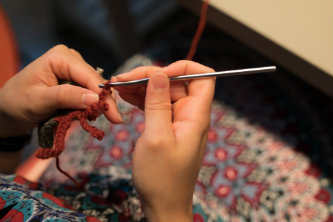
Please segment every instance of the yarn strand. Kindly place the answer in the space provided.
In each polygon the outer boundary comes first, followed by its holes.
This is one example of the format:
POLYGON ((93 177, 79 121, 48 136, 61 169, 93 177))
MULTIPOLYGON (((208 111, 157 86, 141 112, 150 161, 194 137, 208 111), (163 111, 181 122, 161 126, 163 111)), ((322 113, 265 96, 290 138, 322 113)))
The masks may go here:
POLYGON ((67 131, 70 127, 73 121, 78 120, 83 129, 91 134, 95 139, 102 140, 105 135, 103 131, 95 127, 88 124, 87 120, 94 121, 100 116, 102 112, 106 112, 109 108, 107 103, 104 101, 107 96, 111 94, 110 86, 108 86, 109 80, 99 95, 99 100, 91 105, 88 109, 84 110, 79 110, 71 112, 64 116, 54 118, 54 121, 58 122, 58 126, 56 128, 54 138, 54 143, 53 147, 47 148, 39 148, 36 153, 37 158, 46 159, 53 157, 57 158, 56 159, 56 165, 58 170, 66 176, 72 181, 79 187, 81 186, 76 180, 67 173, 60 168, 60 164, 59 155, 64 151, 65 147, 65 139, 67 131))
MULTIPOLYGON (((65 138, 67 131, 71 125, 74 120, 78 120, 83 129, 91 134, 95 138, 102 140, 104 136, 104 132, 100 130, 95 127, 88 124, 87 120, 94 121, 100 116, 102 112, 108 111, 108 104, 104 101, 105 97, 111 94, 110 86, 108 85, 109 81, 104 84, 105 86, 102 91, 99 95, 99 100, 91 105, 88 109, 84 110, 79 110, 71 112, 65 116, 57 117, 54 119, 58 124, 55 133, 54 139, 54 143, 53 147, 47 148, 39 148, 36 153, 37 158, 46 159, 53 157, 57 158, 56 159, 56 166, 58 170, 66 176, 72 181, 79 187, 81 187, 80 183, 71 176, 66 172, 60 168, 60 164, 59 155, 64 151, 65 147, 65 138)), ((198 45, 200 39, 206 24, 207 11, 209 4, 209 0, 204 0, 201 7, 200 19, 194 36, 191 43, 190 49, 186 57, 187 60, 192 60, 196 52, 198 45)))
POLYGON ((209 0, 204 0, 201 7, 201 10, 199 22, 194 36, 191 43, 190 49, 186 57, 186 60, 192 60, 196 52, 198 45, 200 39, 206 24, 207 11, 208 9, 209 4, 209 0))
POLYGON ((60 164, 59 156, 57 156, 56 159, 56 166, 58 170, 66 176, 72 181, 74 182, 72 183, 75 183, 77 187, 82 187, 80 183, 66 172, 65 171, 61 169, 60 164))

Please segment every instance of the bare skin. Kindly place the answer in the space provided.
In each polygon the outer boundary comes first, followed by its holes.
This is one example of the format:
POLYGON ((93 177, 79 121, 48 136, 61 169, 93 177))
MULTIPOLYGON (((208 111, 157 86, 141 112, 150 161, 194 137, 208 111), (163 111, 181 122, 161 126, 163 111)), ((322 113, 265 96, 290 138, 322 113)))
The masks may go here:
MULTIPOLYGON (((125 81, 149 77, 151 78, 147 86, 123 87, 117 88, 122 98, 145 111, 145 129, 137 142, 133 156, 133 178, 135 187, 139 195, 144 213, 150 221, 192 221, 192 197, 196 180, 205 150, 207 134, 210 122, 210 113, 215 84, 215 78, 193 80, 187 83, 177 82, 169 83, 168 77, 196 73, 212 72, 213 70, 200 64, 188 61, 178 61, 164 68, 152 66, 141 67, 113 78, 112 81, 125 81)), ((91 66, 84 61, 79 53, 62 45, 55 47, 29 65, 5 84, 0 90, 0 137, 4 138, 14 136, 23 135, 60 108, 84 109, 97 100, 97 95, 100 91, 97 85, 104 81, 91 66), (74 81, 86 88, 67 85, 58 85, 57 79, 64 79, 74 81)), ((12 164, 20 153, 0 153, 0 171, 3 172, 16 166, 12 164), (11 160, 10 164, 4 160, 11 160)), ((114 101, 110 96, 107 101, 111 109, 103 115, 113 123, 121 123, 122 120, 114 101)))
POLYGON ((179 61, 164 68, 154 67, 141 67, 116 78, 112 81, 124 81, 150 77, 144 101, 144 95, 138 95, 135 91, 144 94, 144 90, 137 90, 132 88, 133 92, 123 87, 118 89, 122 97, 130 101, 134 100, 139 107, 144 107, 145 115, 145 130, 137 142, 133 155, 133 180, 140 197, 145 215, 153 221, 192 221, 192 198, 195 184, 206 146, 206 140, 210 122, 210 116, 215 84, 215 79, 208 79, 192 80, 188 85, 181 82, 170 84, 167 77, 197 73, 212 72, 212 69, 190 61, 179 61))

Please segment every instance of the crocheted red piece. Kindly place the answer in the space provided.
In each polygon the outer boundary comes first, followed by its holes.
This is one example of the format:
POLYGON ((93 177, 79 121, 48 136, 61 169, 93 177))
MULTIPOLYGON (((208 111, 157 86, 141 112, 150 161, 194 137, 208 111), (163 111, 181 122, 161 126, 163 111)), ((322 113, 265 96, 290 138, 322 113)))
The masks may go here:
POLYGON ((84 110, 79 110, 71 112, 64 116, 54 118, 54 120, 58 122, 55 133, 54 139, 54 143, 53 147, 47 148, 39 148, 36 153, 36 157, 43 159, 47 159, 51 157, 55 157, 58 170, 64 174, 72 180, 76 185, 81 186, 78 182, 60 168, 59 155, 64 151, 65 147, 65 138, 67 131, 71 125, 72 121, 76 120, 80 121, 82 128, 91 134, 91 135, 99 140, 102 140, 104 136, 104 132, 100 130, 95 127, 88 124, 87 120, 94 121, 100 116, 102 112, 108 111, 108 104, 104 101, 107 96, 111 94, 110 86, 106 82, 104 87, 102 91, 99 95, 99 100, 91 105, 88 109, 84 110))
POLYGON ((54 146, 50 148, 39 148, 36 153, 37 158, 46 159, 52 157, 58 157, 63 151, 65 147, 65 139, 66 133, 68 129, 71 125, 72 121, 79 120, 81 125, 83 129, 90 133, 91 135, 99 140, 102 140, 104 136, 104 132, 100 130, 95 127, 88 124, 87 120, 91 121, 95 121, 100 114, 108 110, 108 105, 104 100, 107 95, 111 94, 110 87, 106 84, 102 91, 99 95, 99 101, 92 104, 88 109, 84 110, 79 110, 71 112, 64 116, 53 118, 59 123, 56 130, 54 140, 54 146))
MULTIPOLYGON (((63 151, 65 147, 65 139, 66 133, 71 124, 75 120, 79 120, 81 125, 83 129, 90 133, 91 135, 99 140, 102 140, 104 136, 104 132, 100 130, 93 126, 90 126, 87 122, 87 120, 91 121, 95 121, 98 116, 103 112, 108 111, 108 105, 104 101, 105 97, 111 93, 109 84, 107 86, 108 81, 102 91, 99 95, 99 101, 93 104, 86 110, 80 110, 72 112, 67 115, 53 119, 59 123, 55 133, 54 144, 53 148, 41 148, 37 150, 36 155, 38 158, 45 159, 52 157, 56 157, 56 165, 59 171, 61 172, 71 179, 76 185, 81 186, 78 182, 67 173, 60 168, 59 156, 63 151)), ((200 19, 196 32, 192 41, 190 49, 188 54, 186 57, 187 60, 192 60, 195 54, 197 49, 198 43, 200 39, 206 23, 206 16, 209 4, 209 0, 206 0, 202 3, 200 19)))

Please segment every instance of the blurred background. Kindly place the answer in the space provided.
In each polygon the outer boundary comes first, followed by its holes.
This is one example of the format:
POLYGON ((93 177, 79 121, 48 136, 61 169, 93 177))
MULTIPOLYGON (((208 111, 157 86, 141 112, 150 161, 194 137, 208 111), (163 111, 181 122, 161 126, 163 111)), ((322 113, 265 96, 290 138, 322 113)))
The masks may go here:
MULTIPOLYGON (((309 78, 300 78, 297 72, 311 73, 320 70, 307 64, 303 66, 297 56, 289 59, 285 49, 279 50, 263 43, 261 47, 270 50, 274 56, 266 55, 263 50, 255 50, 254 45, 267 41, 258 37, 255 44, 249 42, 253 35, 247 35, 243 28, 237 29, 241 37, 237 38, 228 27, 233 24, 231 20, 220 21, 228 28, 222 29, 213 20, 219 18, 214 9, 210 8, 207 13, 212 16, 205 29, 194 60, 217 70, 233 69, 270 65, 277 65, 279 70, 275 73, 217 79, 215 99, 223 113, 227 113, 222 121, 212 123, 217 130, 233 129, 234 135, 230 144, 240 140, 250 156, 256 156, 251 161, 258 163, 265 150, 277 143, 287 144, 287 148, 291 150, 295 156, 296 168, 301 166, 298 155, 306 156, 300 162, 308 164, 302 172, 315 177, 319 187, 327 191, 328 198, 322 201, 329 216, 333 214, 332 196, 333 146, 333 113, 332 98, 333 88, 327 87, 323 90, 318 83, 312 84, 309 78), (264 141, 268 138, 274 138, 271 144, 253 140, 259 136, 264 141), (292 67, 284 64, 280 57, 291 61, 292 67), (297 71, 293 68, 302 67, 297 71), (246 121, 247 127, 243 126, 246 121)), ((191 8, 192 1, 182 0, 139 0, 116 1, 108 0, 1 0, 0 5, 3 9, 12 28, 20 59, 20 67, 24 67, 56 44, 64 44, 79 51, 87 62, 94 67, 100 67, 105 70, 104 75, 107 79, 118 72, 119 68, 129 61, 131 68, 144 64, 143 60, 130 59, 135 55, 143 56, 154 64, 163 66, 180 59, 184 59, 187 54, 199 20, 200 1, 193 1, 196 11, 191 8)), ((274 157, 259 167, 266 176, 279 174, 284 163, 273 162, 281 155, 277 152, 274 157)), ((332 84, 332 78, 325 75, 317 77, 326 84, 332 84)), ((277 182, 273 180, 270 185, 273 188, 277 182)), ((249 217, 241 215, 249 221, 254 221, 249 217)), ((233 185, 237 186, 237 180, 233 185)))
POLYGON ((180 7, 173 1, 167 0, 155 1, 151 0, 135 1, 114 1, 92 0, 70 0, 52 1, 36 0, 30 1, 22 0, 2 0, 1 3, 8 17, 13 28, 19 49, 22 66, 24 66, 44 53, 53 46, 57 44, 64 44, 79 51, 90 65, 102 67, 109 73, 110 73, 127 58, 134 54, 142 51, 156 34, 153 33, 158 29, 163 30, 163 26, 167 25, 168 21, 177 13, 179 14, 180 7))

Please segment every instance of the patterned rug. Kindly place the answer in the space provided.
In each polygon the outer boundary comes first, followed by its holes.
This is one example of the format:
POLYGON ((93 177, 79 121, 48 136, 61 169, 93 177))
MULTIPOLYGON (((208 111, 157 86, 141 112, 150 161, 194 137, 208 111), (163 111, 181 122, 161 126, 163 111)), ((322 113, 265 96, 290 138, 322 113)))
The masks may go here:
MULTIPOLYGON (((278 72, 271 74, 261 74, 250 76, 224 78, 217 81, 215 101, 211 115, 212 119, 208 140, 207 149, 199 175, 193 201, 194 221, 247 222, 320 222, 333 221, 332 178, 333 163, 332 158, 332 100, 278 66, 278 72)), ((97 141, 78 128, 68 139, 66 152, 61 155, 61 162, 64 169, 86 184, 84 190, 78 190, 58 172, 53 163, 43 176, 41 181, 45 186, 47 191, 62 199, 77 210, 91 216, 96 216, 105 221, 140 221, 143 217, 131 178, 131 153, 137 138, 144 128, 144 117, 141 111, 118 99, 118 105, 126 124, 112 125, 101 117, 95 124, 107 132, 103 141, 97 141)), ((201 41, 195 60, 219 70, 260 66, 274 64, 213 27, 208 26, 201 41)), ((154 64, 163 65, 182 58, 186 55, 187 49, 197 21, 185 20, 168 30, 161 32, 157 42, 153 42, 144 54, 148 57, 136 55, 115 73, 120 73, 138 66, 154 64)))
MULTIPOLYGON (((216 100, 213 107, 211 127, 208 137, 207 149, 197 183, 193 208, 195 221, 247 221, 260 222, 285 221, 300 222, 333 221, 332 181, 329 174, 332 164, 328 155, 332 143, 329 132, 331 117, 329 110, 315 107, 328 107, 330 101, 318 92, 291 76, 280 71, 277 78, 273 75, 232 78, 219 80, 217 84, 216 100), (298 96, 307 89, 307 95, 298 96)), ((77 210, 91 216, 96 216, 105 221, 140 221, 143 217, 131 178, 131 153, 137 138, 144 128, 144 117, 141 111, 118 99, 118 105, 126 124, 112 125, 101 117, 95 124, 107 132, 105 138, 101 141, 95 140, 79 128, 69 138, 65 153, 60 156, 63 168, 86 184, 83 191, 76 188, 51 165, 44 175, 42 181, 47 191, 62 199, 77 210)), ((130 69, 136 66, 153 64, 151 60, 139 55, 129 60, 118 72, 130 69)))
MULTIPOLYGON (((332 100, 278 66, 278 71, 272 74, 266 74, 218 79, 217 83, 206 152, 199 175, 193 199, 194 222, 329 222, 333 222, 332 155, 332 125, 332 100)), ((21 221, 25 220, 38 221, 45 219, 49 221, 97 221, 92 217, 97 217, 103 221, 145 221, 131 178, 131 154, 137 139, 144 128, 144 115, 140 110, 124 102, 118 97, 117 102, 125 123, 118 125, 112 125, 102 117, 94 124, 105 131, 106 135, 103 141, 97 141, 77 126, 67 140, 66 149, 60 158, 62 168, 79 180, 84 186, 80 189, 56 170, 54 163, 46 170, 39 184, 30 182, 21 177, 0 175, 0 218, 4 220, 21 221), (5 215, 3 219, 1 213, 5 215)), ((195 60, 218 70, 251 67, 274 64, 213 27, 207 26, 195 60)), ((159 34, 156 41, 151 42, 144 54, 134 56, 114 73, 120 73, 138 66, 155 64, 165 65, 185 57, 197 21, 182 18, 159 34)))

